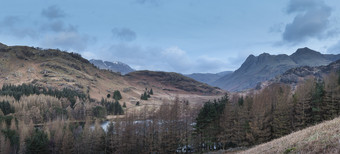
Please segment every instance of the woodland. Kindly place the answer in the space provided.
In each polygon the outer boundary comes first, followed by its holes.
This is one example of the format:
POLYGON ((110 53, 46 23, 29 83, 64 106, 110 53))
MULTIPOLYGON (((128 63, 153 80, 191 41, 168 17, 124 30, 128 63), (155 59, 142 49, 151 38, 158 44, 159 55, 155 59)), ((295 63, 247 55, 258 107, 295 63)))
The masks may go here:
POLYGON ((202 152, 241 147, 249 147, 260 144, 319 123, 340 116, 340 76, 338 72, 333 72, 320 78, 311 77, 294 86, 280 83, 271 84, 260 91, 255 91, 247 93, 230 93, 218 99, 206 102, 201 106, 194 106, 189 102, 178 98, 160 105, 157 109, 144 106, 140 112, 129 112, 120 104, 121 95, 116 91, 100 101, 94 100, 80 92, 68 89, 47 89, 30 85, 4 85, 0 91, 0 153, 124 153, 168 153, 183 152, 181 147, 192 147, 191 151, 184 152, 202 152), (107 115, 124 115, 110 120, 107 129, 101 126, 107 115))

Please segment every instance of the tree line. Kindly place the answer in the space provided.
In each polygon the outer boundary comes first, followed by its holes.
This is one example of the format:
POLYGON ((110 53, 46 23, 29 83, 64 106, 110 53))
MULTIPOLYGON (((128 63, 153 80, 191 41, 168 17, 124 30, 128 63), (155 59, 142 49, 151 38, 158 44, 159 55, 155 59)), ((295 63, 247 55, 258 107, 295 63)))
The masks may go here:
POLYGON ((288 85, 276 83, 261 90, 245 94, 228 94, 219 99, 206 102, 201 108, 197 109, 187 101, 177 98, 169 103, 165 101, 159 106, 150 107, 146 106, 141 107, 139 112, 122 112, 118 100, 109 100, 103 99, 99 102, 91 102, 87 99, 83 100, 75 97, 75 103, 72 109, 70 100, 63 97, 59 98, 54 95, 37 94, 29 95, 21 95, 19 101, 12 95, 0 95, 1 108, 0 117, 0 153, 175 153, 178 149, 191 146, 198 152, 254 145, 260 144, 304 128, 338 116, 340 112, 340 79, 339 74, 334 72, 320 79, 310 78, 300 83, 295 87, 288 85), (113 119, 106 129, 102 129, 100 119, 110 113, 125 114, 125 117, 113 119), (75 122, 75 120, 82 120, 85 122, 75 122))
POLYGON ((25 122, 22 118, 11 119, 9 123, 0 122, 0 153, 91 153, 174 153, 179 146, 188 145, 192 143, 192 139, 191 135, 192 129, 191 125, 194 119, 191 116, 195 110, 192 110, 188 102, 183 102, 177 99, 172 102, 162 104, 156 112, 154 107, 149 108, 145 106, 140 113, 127 113, 124 118, 119 118, 112 120, 105 131, 101 126, 101 122, 97 119, 94 123, 88 119, 83 123, 67 121, 59 118, 51 121, 45 122, 43 126, 35 127, 33 121, 25 122))
POLYGON ((207 102, 200 111, 196 119, 197 123, 195 127, 195 136, 199 143, 195 145, 197 149, 204 151, 222 149, 226 149, 234 147, 245 147, 260 144, 281 137, 290 133, 327 120, 332 119, 340 115, 340 77, 338 73, 333 72, 325 76, 321 79, 314 78, 310 78, 298 84, 295 88, 288 85, 276 83, 265 88, 261 91, 248 94, 235 94, 229 98, 225 97, 219 100, 212 102, 207 102))

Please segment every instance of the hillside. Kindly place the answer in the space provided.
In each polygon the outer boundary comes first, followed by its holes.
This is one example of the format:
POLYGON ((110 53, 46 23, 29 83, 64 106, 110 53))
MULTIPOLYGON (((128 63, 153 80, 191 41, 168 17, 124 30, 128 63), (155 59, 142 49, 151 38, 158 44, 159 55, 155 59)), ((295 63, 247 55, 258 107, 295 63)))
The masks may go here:
POLYGON ((278 75, 283 73, 289 69, 301 66, 318 66, 327 65, 332 62, 339 59, 340 55, 326 55, 310 49, 308 48, 299 48, 296 52, 289 56, 284 54, 278 55, 271 55, 267 53, 264 53, 258 56, 250 55, 246 60, 241 66, 241 67, 234 72, 230 75, 224 76, 217 80, 211 85, 217 86, 223 89, 233 91, 241 91, 246 89, 253 88, 260 82, 266 81, 271 79, 278 75))
POLYGON ((131 75, 125 76, 106 70, 99 69, 78 54, 65 52, 51 49, 45 49, 23 46, 8 46, 0 44, 0 86, 7 84, 14 84, 31 83, 38 86, 57 89, 68 88, 88 94, 93 98, 99 100, 115 90, 121 90, 123 97, 123 101, 130 102, 133 104, 133 102, 139 100, 141 93, 143 93, 145 88, 153 88, 157 92, 154 97, 159 98, 168 99, 175 95, 185 94, 186 95, 214 95, 217 93, 222 93, 222 90, 185 78, 181 75, 176 73, 170 73, 162 72, 160 76, 154 75, 158 72, 151 72, 148 74, 144 74, 143 77, 150 79, 147 85, 134 83, 140 83, 145 81, 136 76, 131 79, 131 75), (181 84, 191 88, 185 88, 181 87, 174 82, 172 78, 177 81, 180 81, 181 84), (171 91, 169 91, 167 87, 170 87, 171 91))
POLYGON ((161 89, 165 91, 172 92, 182 92, 180 93, 187 92, 197 94, 222 94, 222 90, 215 88, 203 83, 201 83, 188 77, 182 75, 177 73, 160 72, 144 71, 135 71, 137 72, 132 72, 126 75, 126 79, 131 83, 135 85, 149 87, 156 87, 157 89, 161 89))
POLYGON ((256 154, 261 154, 282 153, 324 153, 340 153, 340 143, 339 145, 340 137, 339 133, 340 131, 340 118, 335 118, 335 119, 328 121, 322 123, 290 134, 267 143, 262 144, 248 150, 239 153, 256 154))
POLYGON ((186 74, 185 76, 189 77, 196 80, 197 81, 211 85, 217 80, 222 77, 228 75, 232 74, 232 71, 223 71, 225 72, 215 73, 200 73, 186 74))
POLYGON ((101 60, 92 59, 88 61, 93 64, 99 68, 102 69, 110 70, 114 72, 118 72, 124 75, 131 72, 136 71, 133 69, 128 65, 124 63, 116 61, 116 62, 103 61, 101 60))
POLYGON ((264 83, 269 84, 267 83, 279 82, 288 84, 292 84, 296 85, 299 81, 303 80, 308 77, 312 76, 318 79, 320 79, 324 76, 322 75, 328 74, 335 70, 340 70, 340 60, 336 60, 338 61, 333 62, 328 65, 324 66, 317 66, 313 67, 309 66, 304 66, 293 68, 288 70, 282 74, 275 77, 275 78, 264 83))

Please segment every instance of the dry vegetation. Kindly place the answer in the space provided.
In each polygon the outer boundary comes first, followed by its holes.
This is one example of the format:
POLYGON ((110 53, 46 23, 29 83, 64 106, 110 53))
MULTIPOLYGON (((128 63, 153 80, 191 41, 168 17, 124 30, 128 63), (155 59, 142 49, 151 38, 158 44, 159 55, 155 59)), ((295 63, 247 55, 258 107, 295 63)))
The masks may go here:
POLYGON ((1 46, 0 47, 0 94, 0 153, 152 153, 173 153, 180 146, 193 144, 192 125, 201 104, 209 99, 218 97, 225 91, 194 81, 176 73, 154 72, 140 72, 134 75, 125 76, 105 70, 100 70, 76 53, 69 53, 57 50, 20 46, 1 46), (152 88, 154 94, 146 100, 141 100, 141 95, 147 88, 152 88), (109 119, 114 123, 106 132, 100 127, 100 123, 109 119), (122 99, 113 98, 115 91, 120 91, 122 99))
POLYGON ((187 95, 186 99, 192 102, 196 102, 201 103, 210 99, 212 95, 223 95, 224 91, 195 81, 176 73, 154 72, 143 71, 124 76, 105 70, 100 70, 76 53, 69 53, 55 49, 45 49, 23 46, 8 46, 2 45, 0 49, 0 87, 5 84, 9 84, 20 85, 24 83, 31 83, 40 87, 61 89, 66 88, 72 89, 83 93, 98 101, 106 97, 107 93, 112 93, 116 90, 121 91, 123 98, 120 102, 126 102, 126 106, 135 108, 136 102, 140 100, 142 106, 144 104, 156 104, 160 105, 164 101, 171 101, 175 97, 179 95, 187 95), (155 95, 148 101, 141 101, 140 96, 143 92, 145 88, 153 88, 155 95), (196 100, 198 96, 200 99, 196 100))
POLYGON ((269 153, 267 154, 278 153, 316 153, 340 153, 340 118, 336 118, 336 119, 324 122, 320 124, 295 132, 283 137, 264 144, 262 144, 248 150, 239 153, 260 154, 264 154, 269 153))

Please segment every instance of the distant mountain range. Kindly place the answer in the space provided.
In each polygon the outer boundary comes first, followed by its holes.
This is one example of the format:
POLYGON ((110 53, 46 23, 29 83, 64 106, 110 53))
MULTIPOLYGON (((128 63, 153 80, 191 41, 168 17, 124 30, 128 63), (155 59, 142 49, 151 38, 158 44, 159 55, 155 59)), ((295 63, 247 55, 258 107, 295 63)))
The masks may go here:
POLYGON ((133 69, 128 65, 124 63, 116 61, 116 62, 103 61, 101 60, 91 59, 90 62, 99 68, 102 69, 110 70, 114 72, 118 72, 124 75, 131 72, 136 71, 133 69))
POLYGON ((308 48, 299 48, 296 52, 289 56, 284 54, 276 55, 271 55, 267 53, 264 53, 258 56, 250 55, 246 60, 241 66, 241 67, 231 74, 225 75, 212 83, 211 85, 219 87, 226 90, 233 91, 241 91, 247 89, 256 87, 257 84, 264 81, 272 79, 276 76, 281 74, 290 69, 301 66, 318 66, 327 65, 334 61, 340 59, 340 54, 335 55, 331 54, 322 54, 319 52, 312 50, 308 48))
POLYGON ((197 81, 211 85, 217 80, 222 77, 225 76, 232 74, 232 71, 223 71, 225 72, 215 73, 200 73, 186 74, 185 76, 189 77, 196 80, 197 81))
MULTIPOLYGON (((186 74, 185 76, 189 77, 197 81, 204 83, 230 91, 242 91, 247 89, 254 88, 262 82, 270 80, 279 75, 285 72, 290 69, 302 66, 324 66, 329 64, 339 59, 340 59, 340 54, 335 55, 333 54, 322 54, 318 52, 305 47, 299 49, 294 53, 290 55, 283 54, 275 55, 271 55, 267 53, 260 54, 259 56, 250 55, 241 66, 240 68, 233 72, 232 71, 228 71, 217 73, 200 73, 186 74)), ((119 72, 124 75, 134 71, 136 71, 126 64, 119 62, 111 62, 93 59, 89 61, 96 66, 101 69, 105 69, 110 70, 115 72, 119 72)))

